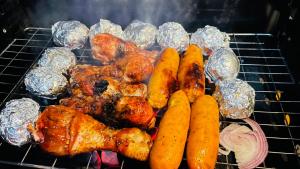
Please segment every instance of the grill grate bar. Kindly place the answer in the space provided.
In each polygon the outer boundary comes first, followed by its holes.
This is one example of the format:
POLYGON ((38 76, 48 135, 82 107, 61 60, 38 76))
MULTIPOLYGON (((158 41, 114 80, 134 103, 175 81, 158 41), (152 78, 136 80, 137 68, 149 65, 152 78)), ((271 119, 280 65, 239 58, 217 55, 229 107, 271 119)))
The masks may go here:
POLYGON ((57 158, 55 158, 55 159, 51 167, 52 168, 56 168, 54 167, 57 161, 57 158))
MULTIPOLYGON (((229 166, 233 166, 237 167, 237 164, 233 164, 226 162, 228 163, 220 162, 216 162, 216 164, 217 164, 221 165, 219 164, 223 165, 227 165, 229 168, 229 166)), ((255 167, 259 169, 261 168, 266 169, 273 169, 275 168, 261 167, 255 167)))
POLYGON ((230 49, 237 50, 246 50, 255 51, 259 50, 268 51, 280 51, 280 49, 274 48, 275 49, 267 48, 233 48, 233 47, 230 49))
MULTIPOLYGON (((9 66, 18 55, 19 55, 20 51, 22 51, 29 42, 34 36, 34 33, 30 38, 28 42, 20 49, 21 50, 17 52, 17 53, 10 61, 7 65, 9 66)), ((0 73, 0 76, 7 68, 6 66, 0 73)), ((3 53, 2 52, 0 56, 2 56, 2 55, 4 52, 3 50, 3 53)), ((36 33, 38 30, 35 31, 35 32, 36 33)), ((7 49, 10 47, 9 45, 7 49)), ((14 39, 13 43, 15 41, 14 39)))
POLYGON ((0 160, 0 164, 5 164, 15 166, 19 166, 32 168, 47 169, 51 169, 51 167, 44 165, 39 165, 33 164, 23 163, 21 166, 20 163, 13 162, 0 160))
POLYGON ((10 76, 14 76, 19 77, 21 75, 11 74, 4 73, 1 75, 10 76))
MULTIPOLYGON (((33 60, 27 59, 15 59, 13 60, 22 61, 31 61, 33 60)), ((10 60, 11 58, 0 57, 0 59, 10 60)))
POLYGON ((32 145, 30 145, 23 157, 20 163, 22 165, 24 161, 32 147, 32 145))
POLYGON ((12 83, 2 82, 0 82, 0 84, 7 85, 12 85, 12 83))
POLYGON ((267 137, 265 138, 273 139, 286 140, 295 140, 300 141, 300 139, 298 138, 291 138, 277 137, 267 137))
POLYGON ((260 74, 269 75, 290 75, 290 73, 283 73, 285 72, 278 73, 274 73, 260 72, 242 72, 240 73, 249 74, 258 74, 262 75, 260 74))
POLYGON ((89 158, 88 162, 86 166, 86 169, 88 169, 91 161, 92 157, 93 154, 91 154, 89 158))
MULTIPOLYGON (((29 45, 26 47, 37 48, 43 48, 43 46, 39 46, 29 45)), ((14 47, 22 47, 24 45, 16 44, 11 45, 14 47)))
POLYGON ((7 50, 6 52, 11 53, 25 54, 38 54, 38 53, 24 52, 19 52, 7 50))
POLYGON ((258 66, 271 67, 271 66, 278 67, 286 67, 286 65, 278 65, 264 64, 239 64, 242 66, 258 66))
MULTIPOLYGON (((35 64, 42 53, 46 48, 49 43, 51 42, 52 38, 53 37, 51 37, 46 44, 43 49, 33 61, 29 67, 23 75, 11 90, 9 94, 5 97, 0 105, 0 107, 3 105, 11 94, 20 84, 23 80, 26 74, 33 66, 35 64)), ((32 35, 31 37, 22 48, 20 51, 25 48, 25 47, 30 41, 33 37, 32 35)), ((14 57, 8 65, 9 66, 12 61, 19 53, 18 52, 16 56, 14 56, 14 57)), ((1 75, 7 68, 6 66, 5 68, 0 74, 1 75)), ((36 28, 35 33, 38 32, 38 28, 37 30, 36 28)), ((14 42, 17 40, 12 41, 14 42)), ((4 51, 3 52, 4 54, 4 51)))
POLYGON ((264 56, 265 57, 261 56, 256 56, 244 55, 240 55, 236 57, 241 58, 246 58, 255 59, 253 58, 258 59, 285 59, 282 57, 278 57, 264 56))
MULTIPOLYGON (((293 138, 289 127, 291 127, 285 123, 286 128, 287 127, 290 138, 293 138)), ((281 102, 279 102, 280 108, 282 112, 286 112, 284 110, 281 102)), ((291 140, 294 148, 294 150, 296 150, 295 143, 293 139, 291 140)), ((276 91, 277 89, 277 88, 275 84, 273 82, 273 87, 274 87, 276 91)), ((273 76, 271 74, 271 80, 273 80, 273 76)), ((269 68, 268 67, 268 71, 271 72, 269 68)), ((258 38, 256 39, 259 41, 260 41, 258 38)), ((296 154, 295 151, 294 153, 296 154)), ((287 68, 287 65, 286 66, 287 68)))

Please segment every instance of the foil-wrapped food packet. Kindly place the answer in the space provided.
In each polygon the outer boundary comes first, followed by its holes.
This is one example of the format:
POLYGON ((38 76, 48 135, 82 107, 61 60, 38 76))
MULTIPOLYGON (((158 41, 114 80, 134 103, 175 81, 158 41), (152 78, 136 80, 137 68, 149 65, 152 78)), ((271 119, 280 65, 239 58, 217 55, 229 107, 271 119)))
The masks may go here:
POLYGON ((88 37, 89 31, 88 27, 85 26, 85 25, 78 21, 58 21, 60 22, 56 22, 52 27, 52 30, 53 40, 56 45, 61 46, 67 47, 72 49, 76 49, 83 48, 86 41, 88 37))
POLYGON ((47 67, 53 71, 55 71, 58 73, 67 73, 67 70, 76 65, 76 57, 74 53, 68 48, 64 47, 50 47, 52 48, 47 48, 38 62, 38 65, 43 67, 47 67))
POLYGON ((124 39, 124 33, 121 26, 111 22, 111 21, 104 19, 100 19, 99 23, 92 25, 90 29, 89 37, 90 41, 91 41, 96 34, 103 33, 107 33, 115 36, 119 38, 124 39))
POLYGON ((40 108, 39 104, 32 100, 33 99, 25 98, 21 98, 23 99, 18 99, 12 100, 6 103, 5 107, 1 110, 0 115, 0 134, 3 139, 7 142, 13 145, 17 146, 21 146, 31 141, 31 136, 28 130, 27 129, 28 125, 30 124, 34 125, 34 123, 37 119, 39 114, 39 110, 40 108))
POLYGON ((32 93, 36 95, 44 98, 55 99, 58 95, 62 93, 66 87, 68 82, 65 76, 52 70, 47 67, 37 67, 33 69, 27 74, 26 74, 24 82, 27 90, 32 93))
POLYGON ((240 68, 240 63, 238 58, 233 51, 229 48, 220 48, 212 52, 212 56, 209 57, 208 60, 205 65, 205 74, 208 79, 212 82, 216 82, 215 83, 219 80, 227 80, 236 78, 239 72, 240 68))
POLYGON ((159 45, 163 48, 165 48, 169 47, 177 49, 179 51, 184 51, 189 44, 189 36, 188 34, 183 27, 183 26, 178 23, 174 22, 168 22, 161 25, 158 30, 157 41, 159 45))
POLYGON ((221 113, 223 117, 235 119, 241 119, 250 117, 254 110, 255 102, 255 90, 246 82, 242 80, 238 79, 232 79, 230 80, 218 81, 215 92, 214 91, 213 95, 216 99, 218 101, 220 113, 221 113))
POLYGON ((230 37, 224 32, 221 32, 217 27, 207 25, 203 28, 196 29, 198 30, 192 34, 191 37, 190 43, 192 44, 196 44, 197 45, 203 49, 203 54, 206 55, 210 55, 212 51, 222 47, 229 48, 230 37))
POLYGON ((143 49, 145 49, 149 48, 155 44, 156 36, 158 31, 156 27, 153 25, 149 23, 146 23, 136 20, 129 25, 128 25, 124 31, 125 37, 125 39, 133 42, 139 47, 143 49))

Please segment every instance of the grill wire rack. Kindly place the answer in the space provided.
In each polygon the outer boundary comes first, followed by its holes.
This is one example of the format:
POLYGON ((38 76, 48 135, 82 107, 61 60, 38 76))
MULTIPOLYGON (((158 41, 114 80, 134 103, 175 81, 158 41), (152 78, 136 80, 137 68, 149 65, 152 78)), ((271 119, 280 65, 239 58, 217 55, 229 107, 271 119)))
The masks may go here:
MULTIPOLYGON (((292 90, 297 86, 280 51, 276 46, 275 39, 271 34, 233 33, 230 34, 231 39, 230 46, 240 59, 240 71, 238 78, 245 80, 256 90, 256 99, 255 110, 251 118, 258 122, 265 133, 269 146, 269 150, 267 158, 258 168, 300 168, 300 101, 296 91, 292 90)), ((7 101, 18 98, 29 97, 39 102, 42 108, 50 104, 57 104, 57 101, 51 101, 35 97, 26 91, 23 81, 25 75, 36 63, 45 49, 49 47, 55 46, 52 41, 51 29, 47 28, 43 28, 29 27, 24 30, 26 36, 21 39, 15 39, 0 53, 0 108, 2 109, 7 101)), ((42 152, 36 144, 28 144, 21 147, 15 147, 8 144, 0 138, 0 165, 10 165, 15 167, 20 166, 35 168, 98 168, 95 164, 95 152, 79 155, 72 157, 56 157, 42 152)), ((216 168, 221 169, 227 169, 238 168, 233 153, 226 155, 219 155, 217 161, 216 168)), ((85 48, 73 51, 77 57, 79 63, 89 63, 91 57, 91 51, 88 43, 85 48)), ((148 162, 138 162, 121 157, 121 168, 149 168, 148 162)), ((220 118, 222 128, 234 122, 241 124, 246 124, 239 120, 233 120, 220 118)), ((184 156, 180 168, 188 168, 184 156)), ((207 86, 206 92, 212 94, 211 88, 207 86)))

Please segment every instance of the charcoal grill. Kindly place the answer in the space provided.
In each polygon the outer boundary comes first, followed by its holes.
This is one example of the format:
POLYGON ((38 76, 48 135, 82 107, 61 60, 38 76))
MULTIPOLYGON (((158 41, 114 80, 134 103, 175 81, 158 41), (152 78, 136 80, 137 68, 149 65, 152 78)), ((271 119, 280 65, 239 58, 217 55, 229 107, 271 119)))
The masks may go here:
MULTIPOLYGON (((149 1, 135 1, 126 7, 127 1, 111 0, 110 5, 107 1, 99 0, 90 1, 68 0, 62 2, 38 1, 0 0, 0 31, 0 89, 0 110, 8 100, 26 97, 32 98, 40 103, 42 108, 50 104, 57 104, 57 100, 49 100, 36 97, 27 92, 24 85, 24 77, 29 70, 34 67, 44 50, 48 47, 54 46, 50 27, 55 21, 62 20, 77 19, 90 26, 97 22, 98 17, 105 17, 124 26, 137 17, 147 20, 149 13, 154 24, 158 25, 168 21, 177 21, 183 24, 186 29, 191 32, 195 31, 197 27, 202 27, 207 24, 214 25, 227 32, 272 32, 270 33, 230 33, 230 46, 239 58, 241 63, 240 71, 238 78, 245 80, 256 90, 256 99, 255 110, 251 118, 258 122, 265 133, 269 144, 269 150, 267 158, 258 168, 300 168, 300 94, 299 75, 297 63, 293 63, 297 55, 295 51, 300 50, 293 46, 289 39, 296 44, 297 36, 294 32, 297 32, 297 1, 255 0, 250 1, 228 0, 222 1, 218 0, 200 1, 187 0, 183 1, 169 0, 167 4, 162 3, 158 0, 149 1), (106 9, 112 7, 127 18, 121 17, 112 11, 106 9), (138 8, 151 7, 145 11, 140 12, 138 8), (89 8, 84 16, 82 11, 83 7, 89 8), (42 27, 26 27, 29 25, 38 25, 42 27), (131 8, 133 4, 138 5, 137 9, 131 8), (147 4, 152 6, 143 6, 147 4), (160 15, 164 17, 155 17, 160 15), (128 11, 124 10, 125 6, 128 11), (99 6, 100 10, 96 10, 99 6)), ((45 153, 36 144, 28 144, 21 147, 14 147, 0 139, 0 168, 96 168, 96 153, 88 153, 71 157, 55 157, 45 153)), ((238 168, 233 153, 226 155, 218 155, 216 169, 229 169, 238 168)), ((122 157, 120 157, 121 164, 120 168, 124 169, 141 168, 149 168, 148 162, 139 162, 122 157)), ((91 63, 91 51, 88 42, 84 48, 74 51, 80 63, 91 63)), ((244 124, 244 122, 221 118, 222 128, 233 122, 244 124)), ((184 156, 180 168, 183 169, 188 168, 184 156)), ((212 89, 207 85, 206 92, 212 94, 212 89)), ((162 115, 158 114, 158 121, 162 115)))
MULTIPOLYGON (((294 87, 295 82, 282 55, 280 50, 274 46, 274 37, 270 34, 230 33, 231 40, 230 45, 239 58, 241 63, 241 71, 237 77, 246 81, 256 89, 256 100, 255 111, 252 116, 260 125, 266 134, 269 145, 269 150, 267 158, 258 168, 291 168, 300 167, 297 149, 300 144, 300 112, 300 100, 296 98, 290 97, 295 95, 289 88, 294 87), (290 117, 290 123, 286 121, 287 117, 290 117)), ((27 92, 23 82, 25 73, 34 66, 44 50, 48 47, 54 46, 50 28, 45 28, 28 27, 24 31, 26 35, 23 39, 14 39, 2 52, 0 56, 0 83, 1 107, 8 100, 25 97, 30 97, 36 100, 44 107, 47 105, 56 103, 56 101, 36 98, 27 92)), ((44 153, 35 144, 22 146, 21 148, 11 146, 1 140, 0 145, 0 164, 38 168, 92 168, 91 164, 92 154, 87 154, 71 157, 58 158, 44 153)), ((216 168, 237 168, 233 153, 226 156, 222 155, 218 156, 216 168)), ((91 56, 90 46, 87 44, 84 49, 75 50, 79 63, 89 63, 91 56)), ((121 168, 132 168, 137 165, 141 168, 148 168, 148 164, 122 158, 121 168)), ((225 119, 221 119, 223 127, 233 122, 244 123, 236 120, 225 119)), ((180 168, 187 168, 184 158, 180 168)), ((211 89, 208 87, 205 92, 211 93, 211 89)))

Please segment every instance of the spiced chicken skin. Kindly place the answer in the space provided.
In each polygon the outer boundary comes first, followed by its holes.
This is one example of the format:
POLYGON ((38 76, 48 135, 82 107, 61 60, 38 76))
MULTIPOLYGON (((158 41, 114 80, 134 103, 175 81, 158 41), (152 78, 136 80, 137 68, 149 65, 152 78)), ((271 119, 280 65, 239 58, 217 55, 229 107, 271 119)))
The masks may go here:
POLYGON ((33 132, 38 133, 32 135, 37 135, 43 138, 36 139, 41 141, 40 146, 44 151, 57 156, 74 155, 87 152, 94 150, 109 150, 121 153, 127 157, 143 161, 147 160, 152 143, 150 135, 136 128, 125 128, 120 130, 116 130, 109 127, 87 115, 79 112, 71 108, 60 105, 53 106, 48 106, 40 115, 36 123, 36 126, 33 132))

